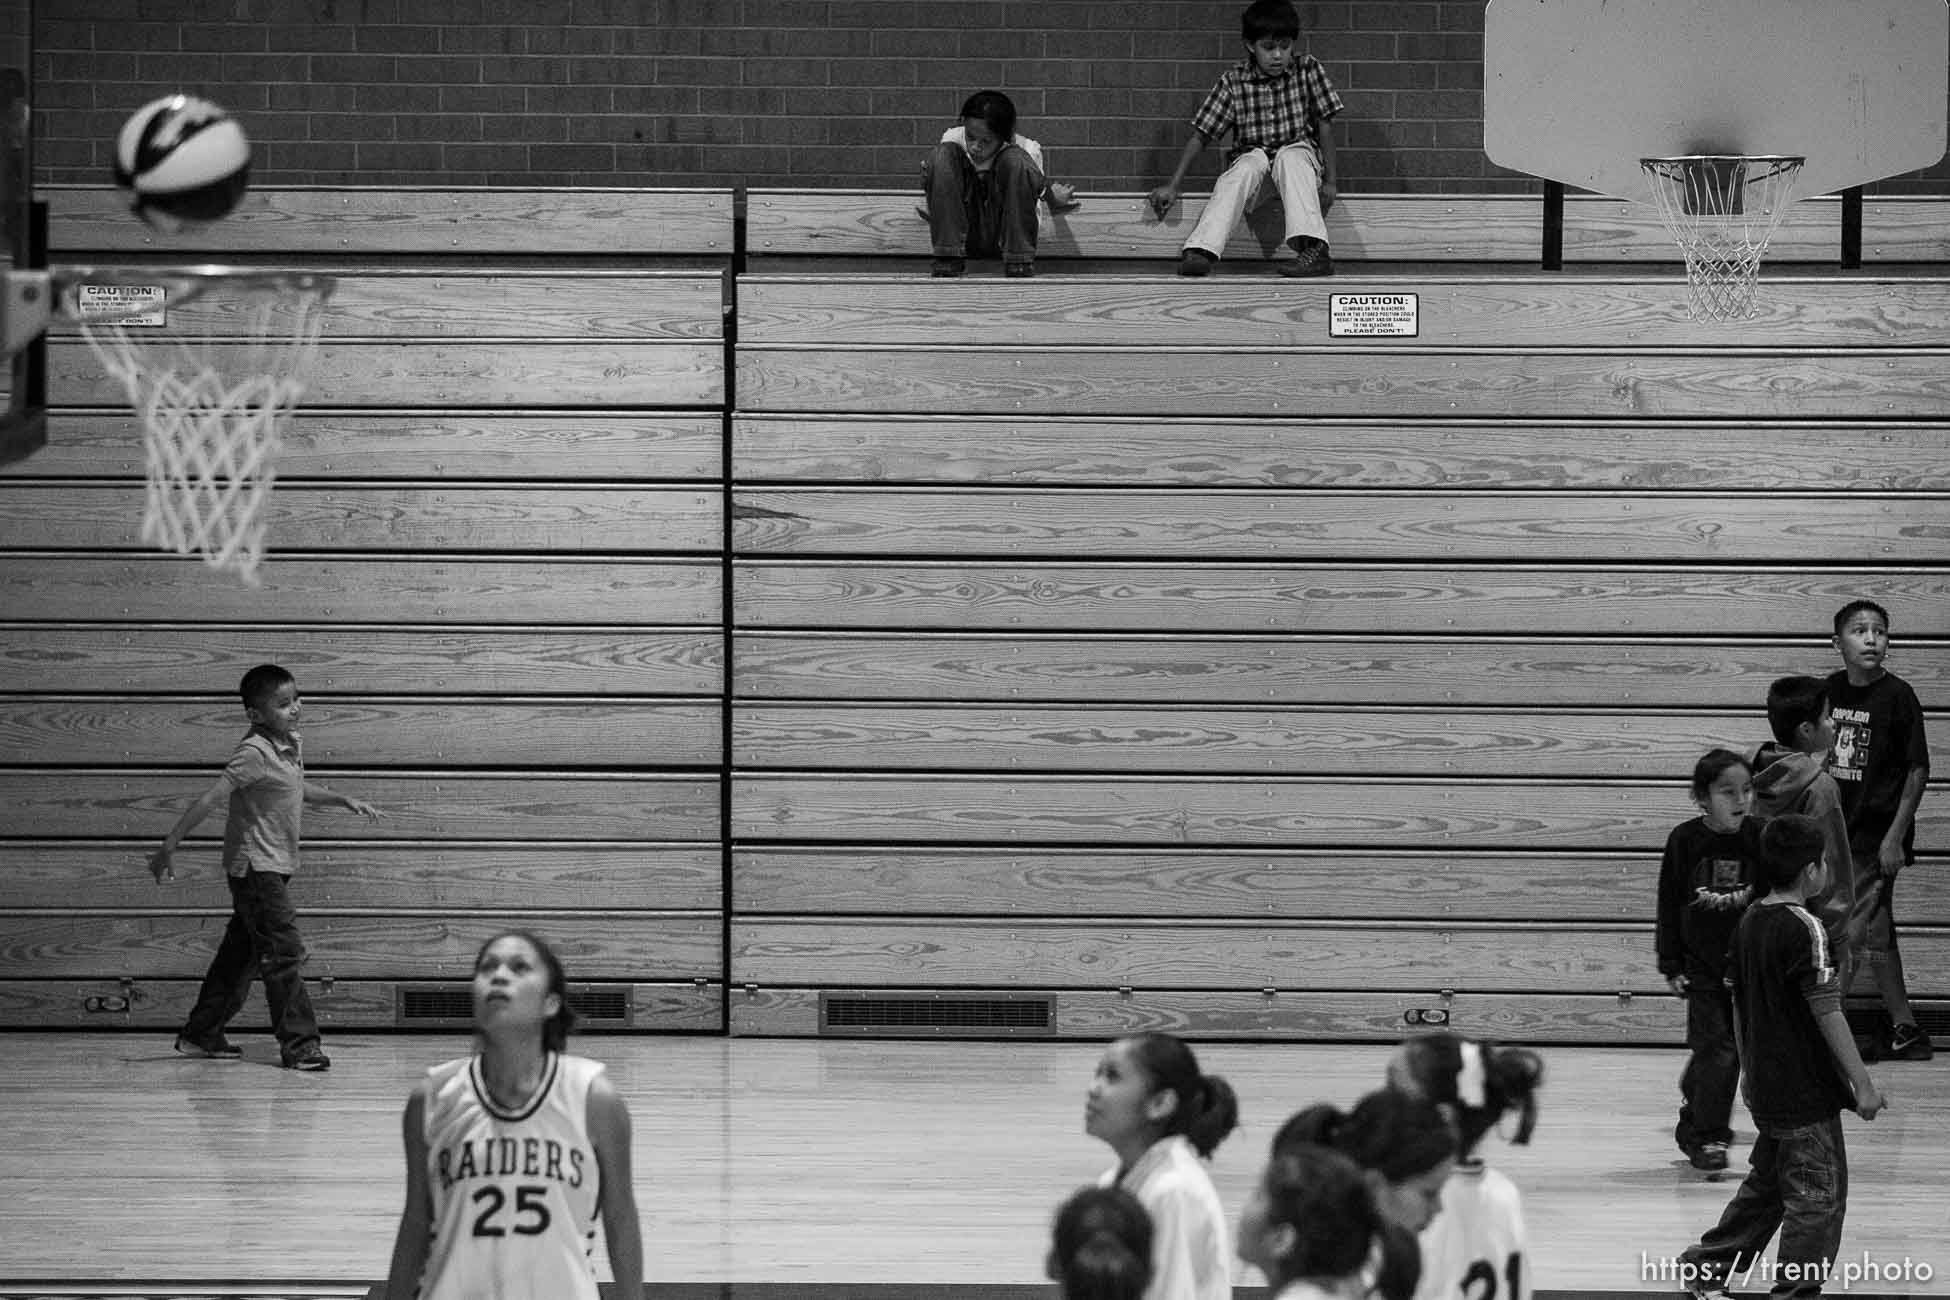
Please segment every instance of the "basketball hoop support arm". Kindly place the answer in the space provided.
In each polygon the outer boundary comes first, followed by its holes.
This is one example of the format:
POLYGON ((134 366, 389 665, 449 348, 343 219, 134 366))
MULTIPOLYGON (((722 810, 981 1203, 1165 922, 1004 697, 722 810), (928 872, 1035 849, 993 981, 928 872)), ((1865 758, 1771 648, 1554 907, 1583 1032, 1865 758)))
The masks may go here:
POLYGON ((21 351, 45 330, 52 312, 53 296, 51 276, 46 270, 10 270, 0 274, 5 286, 0 291, 0 351, 9 357, 21 351))

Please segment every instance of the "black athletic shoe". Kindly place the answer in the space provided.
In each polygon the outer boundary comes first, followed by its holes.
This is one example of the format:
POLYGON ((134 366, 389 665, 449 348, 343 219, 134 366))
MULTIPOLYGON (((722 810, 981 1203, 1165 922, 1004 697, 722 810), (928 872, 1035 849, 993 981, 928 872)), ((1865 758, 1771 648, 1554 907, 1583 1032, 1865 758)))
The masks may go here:
POLYGON ((950 257, 935 257, 932 263, 930 274, 932 278, 961 278, 966 272, 966 262, 964 258, 950 257))
POLYGON ((186 1034, 179 1033, 175 1038, 174 1049, 178 1054, 203 1059, 235 1060, 241 1058, 242 1052, 223 1033, 219 1032, 204 1038, 193 1038, 186 1034))
POLYGON ((1694 1168, 1706 1172, 1718 1172, 1726 1170, 1729 1165, 1728 1147, 1726 1143, 1716 1142, 1708 1142, 1688 1150, 1689 1161, 1694 1168))
POLYGON ((283 1063, 286 1068, 304 1072, 321 1072, 331 1069, 331 1059, 321 1051, 316 1049, 303 1055, 285 1060, 283 1063))
POLYGON ((1904 1024, 1894 1027, 1886 1059, 1908 1061, 1927 1061, 1933 1058, 1933 1045, 1928 1035, 1915 1024, 1904 1024))
POLYGON ((1195 248, 1185 248, 1182 253, 1177 272, 1180 277, 1197 278, 1209 275, 1217 260, 1211 253, 1195 248))

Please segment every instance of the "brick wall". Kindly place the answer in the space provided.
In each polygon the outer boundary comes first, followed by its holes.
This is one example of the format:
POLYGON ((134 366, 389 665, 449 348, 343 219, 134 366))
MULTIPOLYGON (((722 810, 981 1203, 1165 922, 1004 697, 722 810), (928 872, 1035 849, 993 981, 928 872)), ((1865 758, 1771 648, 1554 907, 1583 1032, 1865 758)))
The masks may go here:
MULTIPOLYGON (((1239 54, 1236 0, 38 0, 36 77, 42 180, 96 182, 107 175, 109 141, 130 107, 178 88, 212 96, 245 117, 256 144, 254 179, 270 183, 903 186, 915 183, 920 155, 973 89, 999 86, 1017 102, 1023 130, 1046 144, 1055 174, 1094 189, 1147 189, 1167 175, 1186 136, 1185 121, 1218 70, 1239 54)), ((1483 0, 1299 0, 1306 38, 1348 103, 1340 132, 1342 188, 1351 192, 1517 192, 1536 183, 1491 165, 1481 152, 1483 0)), ((1193 172, 1194 189, 1217 174, 1216 150, 1193 172)))

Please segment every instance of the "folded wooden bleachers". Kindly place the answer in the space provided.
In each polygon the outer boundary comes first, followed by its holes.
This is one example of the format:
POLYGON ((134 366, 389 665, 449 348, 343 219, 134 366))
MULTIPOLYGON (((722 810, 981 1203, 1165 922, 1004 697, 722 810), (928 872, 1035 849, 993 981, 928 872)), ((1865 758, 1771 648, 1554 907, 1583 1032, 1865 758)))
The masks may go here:
MULTIPOLYGON (((1091 196, 1044 241, 1037 280, 932 282, 917 274, 928 243, 904 196, 752 191, 739 310, 732 486, 734 563, 732 1023, 749 1032, 913 1032, 987 1015, 1067 1036, 1149 1027, 1225 1035, 1387 1038, 1435 1021, 1528 1040, 1674 1041, 1683 1021, 1651 959, 1654 882, 1664 834, 1691 813, 1684 778, 1705 747, 1763 740, 1762 698, 1773 676, 1832 667, 1825 622, 1846 598, 1871 593, 1897 611, 1899 668, 1935 706, 1950 664, 1942 621, 1950 451, 1942 373, 1950 279, 1908 267, 1845 274, 1811 265, 1768 277, 1760 319, 1732 327, 1691 321, 1682 280, 1657 225, 1608 200, 1567 205, 1564 274, 1537 272, 1537 201, 1350 198, 1332 216, 1339 276, 1286 282, 1263 268, 1264 230, 1241 230, 1212 280, 1175 281, 1169 262, 1189 225, 1149 220, 1136 196, 1091 196), (1331 337, 1330 294, 1408 294, 1418 302, 1413 338, 1331 337)), ((1950 894, 1927 862, 1904 884, 1905 950, 1918 996, 1950 993, 1950 894)), ((1833 258, 1838 204, 1803 204, 1781 245, 1783 260, 1833 258)), ((1917 839, 1941 855, 1950 815, 1932 796, 1917 839)), ((1910 220, 1904 248, 1941 244, 1943 226, 1910 220)))
MULTIPOLYGON (((926 233, 906 193, 750 190, 737 228, 731 191, 258 190, 235 218, 165 250, 97 191, 54 191, 57 262, 220 261, 329 270, 340 280, 317 383, 285 446, 264 589, 253 591, 139 544, 140 433, 76 337, 55 338, 51 445, 0 474, 0 1025, 169 1025, 181 1015, 224 917, 212 818, 185 857, 187 881, 158 892, 140 860, 241 732, 235 678, 266 658, 298 672, 316 777, 388 807, 385 823, 314 814, 301 896, 320 1007, 334 1026, 451 1024, 472 948, 497 925, 530 924, 560 941, 598 1026, 741 1032, 1104 1035, 1139 1026, 1218 1036, 1387 1039, 1432 1022, 1536 1041, 1676 1042, 1682 1022, 1651 961, 1652 883, 1665 831, 1690 814, 1684 774, 1707 745, 1758 743, 1767 681, 1832 666, 1825 620, 1858 592, 1896 610, 1897 658, 1947 744, 1950 424, 1945 415, 1947 209, 1929 201, 1870 201, 1860 271, 1835 269, 1839 204, 1801 204, 1771 257, 1756 321, 1693 323, 1670 245, 1648 214, 1602 199, 1567 203, 1563 273, 1540 273, 1537 199, 1349 196, 1332 217, 1338 277, 1286 282, 1262 263, 1276 241, 1262 212, 1206 282, 1170 274, 1197 200, 1158 223, 1133 195, 1091 195, 1045 235, 1037 280, 929 281, 926 233), (1334 337, 1330 294, 1415 296, 1413 337, 1334 337)), ((1950 992, 1949 808, 1932 789, 1902 902, 1912 987, 1934 1015, 1950 992)), ((221 335, 222 296, 171 319, 221 335)))
MULTIPOLYGON (((50 340, 50 445, 0 478, 0 802, 9 810, 0 852, 0 1022, 17 1025, 168 1025, 180 1021, 228 913, 216 861, 222 814, 208 820, 182 856, 184 881, 158 890, 141 862, 184 805, 212 780, 245 727, 234 684, 251 663, 276 659, 299 676, 312 777, 381 806, 385 821, 312 811, 298 897, 318 1006, 327 1026, 465 1023, 472 953, 492 929, 527 924, 558 942, 592 1024, 706 1031, 721 1026, 722 452, 725 282, 733 249, 732 191, 258 189, 231 219, 183 237, 151 235, 101 190, 51 192, 52 260, 61 265, 218 263, 317 270, 337 279, 312 387, 282 453, 263 588, 255 589, 140 544, 142 434, 117 391, 70 327, 50 340)), ((234 296, 215 290, 170 314, 169 329, 221 338, 233 332, 234 296)))

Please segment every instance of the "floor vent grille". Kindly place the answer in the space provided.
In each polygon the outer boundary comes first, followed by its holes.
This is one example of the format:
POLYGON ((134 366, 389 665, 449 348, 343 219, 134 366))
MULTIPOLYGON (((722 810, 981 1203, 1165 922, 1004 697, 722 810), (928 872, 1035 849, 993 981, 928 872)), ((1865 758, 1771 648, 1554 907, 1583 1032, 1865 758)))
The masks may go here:
POLYGON ((1050 994, 947 993, 895 994, 827 991, 820 995, 820 1031, 822 1035, 980 1037, 1051 1036, 1055 1033, 1056 998, 1050 994))

